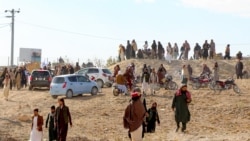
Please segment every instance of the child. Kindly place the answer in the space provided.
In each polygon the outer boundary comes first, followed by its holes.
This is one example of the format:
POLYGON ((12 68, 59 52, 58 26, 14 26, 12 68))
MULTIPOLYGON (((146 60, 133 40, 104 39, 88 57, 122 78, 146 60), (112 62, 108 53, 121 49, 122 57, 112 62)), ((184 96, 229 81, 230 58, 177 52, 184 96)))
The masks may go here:
POLYGON ((153 106, 149 109, 148 110, 147 125, 147 132, 152 133, 156 132, 155 131, 156 125, 156 120, 159 126, 160 125, 160 121, 159 116, 157 110, 157 103, 155 102, 151 105, 153 106))
POLYGON ((57 140, 57 134, 56 129, 54 125, 55 111, 55 106, 51 106, 51 113, 48 114, 46 122, 46 126, 44 127, 48 128, 48 123, 49 123, 49 129, 48 129, 49 135, 49 141, 57 140))
POLYGON ((9 75, 7 74, 6 73, 5 78, 3 82, 4 88, 3 89, 3 93, 6 101, 8 101, 9 92, 10 88, 10 80, 11 82, 9 75))

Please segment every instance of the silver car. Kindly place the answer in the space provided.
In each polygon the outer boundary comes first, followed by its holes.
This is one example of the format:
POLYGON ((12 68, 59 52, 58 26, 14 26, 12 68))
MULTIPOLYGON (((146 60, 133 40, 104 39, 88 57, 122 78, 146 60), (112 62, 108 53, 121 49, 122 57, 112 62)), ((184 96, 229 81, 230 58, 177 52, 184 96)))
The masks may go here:
POLYGON ((53 98, 57 98, 57 96, 66 95, 67 98, 71 98, 71 97, 88 93, 95 95, 99 92, 99 88, 96 82, 94 81, 89 80, 88 78, 82 75, 76 74, 69 74, 67 75, 63 75, 55 76, 52 80, 50 87, 50 94, 53 98))

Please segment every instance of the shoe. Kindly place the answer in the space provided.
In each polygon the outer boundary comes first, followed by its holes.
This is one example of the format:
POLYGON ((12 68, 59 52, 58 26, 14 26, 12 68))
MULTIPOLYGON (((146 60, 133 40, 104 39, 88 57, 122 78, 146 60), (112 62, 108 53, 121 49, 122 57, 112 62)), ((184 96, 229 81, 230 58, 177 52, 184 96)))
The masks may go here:
POLYGON ((182 128, 181 132, 184 133, 186 133, 186 129, 184 129, 182 128))

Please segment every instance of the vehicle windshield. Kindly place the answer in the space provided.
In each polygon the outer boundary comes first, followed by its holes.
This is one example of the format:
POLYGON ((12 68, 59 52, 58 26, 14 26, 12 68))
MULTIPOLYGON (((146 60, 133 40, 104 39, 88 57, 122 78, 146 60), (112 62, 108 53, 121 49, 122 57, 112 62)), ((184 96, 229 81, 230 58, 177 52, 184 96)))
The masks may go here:
POLYGON ((53 83, 55 83, 60 84, 65 82, 65 81, 64 77, 55 77, 52 82, 53 83))
POLYGON ((107 74, 112 74, 109 69, 102 69, 103 72, 107 74))
POLYGON ((32 74, 33 77, 49 77, 50 75, 48 71, 34 71, 32 74))
POLYGON ((80 70, 76 73, 79 74, 86 74, 88 70, 87 69, 83 69, 81 70, 80 70))

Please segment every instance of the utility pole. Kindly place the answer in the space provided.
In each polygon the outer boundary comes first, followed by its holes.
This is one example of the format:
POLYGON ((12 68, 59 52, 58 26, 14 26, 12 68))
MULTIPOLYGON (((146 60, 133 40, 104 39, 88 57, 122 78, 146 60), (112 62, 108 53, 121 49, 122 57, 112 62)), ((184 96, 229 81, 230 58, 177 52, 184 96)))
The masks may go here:
POLYGON ((15 13, 19 13, 20 12, 20 8, 19 10, 15 10, 14 9, 10 10, 5 10, 6 13, 9 12, 11 13, 11 16, 5 16, 8 18, 12 18, 12 21, 11 26, 12 24, 11 33, 11 58, 10 65, 13 66, 14 65, 13 61, 14 63, 14 23, 15 13))

